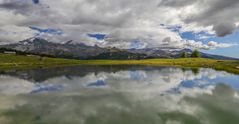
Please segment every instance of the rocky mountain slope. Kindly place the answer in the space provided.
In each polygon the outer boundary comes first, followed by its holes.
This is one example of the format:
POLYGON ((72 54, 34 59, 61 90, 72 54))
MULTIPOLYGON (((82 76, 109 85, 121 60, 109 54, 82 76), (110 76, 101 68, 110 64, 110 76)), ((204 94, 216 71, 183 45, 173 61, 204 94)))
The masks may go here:
MULTIPOLYGON (((46 55, 48 55, 54 57, 66 58, 75 59, 137 59, 158 58, 179 58, 182 52, 186 52, 191 55, 192 51, 193 50, 187 49, 165 48, 155 48, 133 49, 129 49, 107 48, 102 48, 98 46, 88 46, 84 44, 75 44, 71 42, 73 41, 69 41, 63 44, 57 43, 49 42, 46 40, 38 38, 32 38, 17 42, 19 43, 5 45, 1 45, 0 48, 5 48, 19 51, 31 54, 46 55)), ((227 57, 202 53, 201 52, 203 58, 224 59, 235 59, 233 58, 227 57)))

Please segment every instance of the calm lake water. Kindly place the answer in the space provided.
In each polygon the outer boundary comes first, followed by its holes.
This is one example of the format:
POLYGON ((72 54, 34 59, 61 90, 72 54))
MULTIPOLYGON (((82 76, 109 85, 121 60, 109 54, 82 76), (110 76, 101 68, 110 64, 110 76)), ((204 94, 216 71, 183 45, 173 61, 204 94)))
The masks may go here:
POLYGON ((171 67, 132 66, 80 66, 74 67, 48 69, 40 69, 21 71, 13 71, 15 70, 5 71, 0 73, 0 124, 239 124, 239 76, 231 74, 226 72, 203 68, 199 69, 186 69, 171 67))

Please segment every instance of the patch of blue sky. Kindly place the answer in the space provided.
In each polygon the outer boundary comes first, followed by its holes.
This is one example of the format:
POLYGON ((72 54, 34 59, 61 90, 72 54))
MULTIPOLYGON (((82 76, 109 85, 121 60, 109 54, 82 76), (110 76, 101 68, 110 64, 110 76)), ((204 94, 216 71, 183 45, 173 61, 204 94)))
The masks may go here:
POLYGON ((195 34, 192 32, 183 32, 179 35, 184 39, 189 40, 195 40, 196 38, 195 34))
POLYGON ((88 34, 89 37, 94 38, 98 40, 104 40, 106 36, 105 34, 88 34))
POLYGON ((29 27, 29 28, 38 32, 37 35, 41 34, 42 33, 50 34, 55 35, 61 35, 65 33, 63 31, 59 29, 55 29, 51 28, 43 29, 38 27, 32 26, 29 27))
POLYGON ((226 43, 235 44, 234 46, 226 48, 214 49, 206 51, 203 51, 211 54, 214 54, 223 55, 227 56, 239 58, 239 44, 238 46, 239 42, 239 31, 237 31, 232 34, 228 35, 224 37, 211 37, 207 39, 205 39, 205 42, 214 41, 220 43, 226 43))
POLYGON ((197 33, 190 31, 192 32, 185 32, 179 33, 182 38, 188 40, 205 41, 203 42, 207 41, 208 38, 216 37, 214 35, 210 34, 209 33, 204 31, 198 32, 197 33))

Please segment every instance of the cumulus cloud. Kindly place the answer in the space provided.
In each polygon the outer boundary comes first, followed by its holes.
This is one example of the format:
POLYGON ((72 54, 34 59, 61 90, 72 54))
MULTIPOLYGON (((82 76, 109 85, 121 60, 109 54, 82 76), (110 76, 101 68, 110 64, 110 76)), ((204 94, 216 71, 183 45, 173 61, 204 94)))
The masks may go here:
POLYGON ((173 25, 181 25, 181 31, 191 31, 195 32, 200 31, 214 32, 219 36, 225 36, 236 30, 239 21, 239 17, 235 16, 239 12, 238 1, 236 0, 205 0, 201 1, 197 0, 153 0, 149 1, 141 0, 119 0, 115 1, 109 0, 60 0, 56 1, 48 0, 0 0, 0 35, 4 37, 0 38, 1 43, 15 42, 36 36, 38 33, 34 30, 29 29, 29 27, 37 27, 40 29, 57 29, 63 31, 62 35, 44 32, 40 36, 54 42, 58 42, 62 43, 71 40, 77 43, 84 43, 88 45, 99 45, 103 47, 113 46, 126 48, 130 48, 136 46, 139 48, 148 47, 163 46, 180 47, 190 45, 193 47, 206 47, 209 45, 202 42, 192 41, 185 41, 178 33, 164 27, 162 24, 173 25), (106 34, 106 38, 103 40, 98 40, 90 37, 87 35, 94 33, 106 34), (15 27, 13 30, 5 27, 15 27))
MULTIPOLYGON (((147 47, 153 47, 163 45, 165 45, 165 39, 168 39, 167 44, 167 45, 171 46, 178 45, 175 43, 179 42, 179 44, 182 40, 182 38, 177 33, 169 31, 170 30, 165 29, 147 28, 149 29, 142 27, 144 28, 130 29, 126 29, 116 30, 108 35, 105 40, 106 40, 106 44, 110 43, 111 44, 116 42, 117 43, 121 43, 123 42, 131 44, 132 42, 137 41, 145 43, 144 46, 147 47)), ((124 45, 123 43, 122 45, 124 45)))
POLYGON ((218 24, 217 24, 213 26, 213 30, 215 30, 216 34, 221 37, 225 36, 232 33, 236 28, 236 25, 233 23, 228 22, 228 23, 223 22, 218 24))
POLYGON ((158 5, 161 6, 165 6, 176 7, 180 7, 190 5, 196 2, 198 0, 162 0, 160 4, 158 5))
POLYGON ((193 40, 187 40, 187 42, 186 40, 184 44, 187 46, 185 47, 194 48, 207 50, 210 49, 210 46, 206 45, 208 44, 203 44, 203 43, 199 41, 197 42, 193 40))
POLYGON ((210 41, 209 43, 208 41, 208 46, 214 48, 225 48, 237 45, 238 44, 232 43, 218 43, 214 41, 210 41))
POLYGON ((180 0, 176 1, 170 0, 164 0, 160 3, 165 6, 170 7, 173 9, 178 8, 180 8, 179 11, 185 12, 180 15, 184 23, 189 24, 195 23, 196 25, 206 27, 210 26, 212 30, 216 32, 217 36, 223 37, 224 36, 232 33, 236 29, 236 25, 235 24, 239 22, 239 17, 234 15, 239 12, 239 1, 237 0, 186 0, 180 0))

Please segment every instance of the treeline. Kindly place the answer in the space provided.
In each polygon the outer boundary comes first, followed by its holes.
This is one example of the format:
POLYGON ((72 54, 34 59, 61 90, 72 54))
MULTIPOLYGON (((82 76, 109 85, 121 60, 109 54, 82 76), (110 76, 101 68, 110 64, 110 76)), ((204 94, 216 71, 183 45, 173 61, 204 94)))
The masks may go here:
POLYGON ((201 53, 197 50, 195 50, 190 54, 189 54, 186 52, 182 52, 181 54, 181 58, 200 58, 201 57, 201 53))
POLYGON ((149 57, 145 54, 140 54, 132 53, 125 51, 119 51, 115 52, 108 52, 100 54, 96 56, 92 56, 85 59, 90 60, 99 59, 110 60, 137 60, 146 59, 150 59, 150 57, 149 57))

